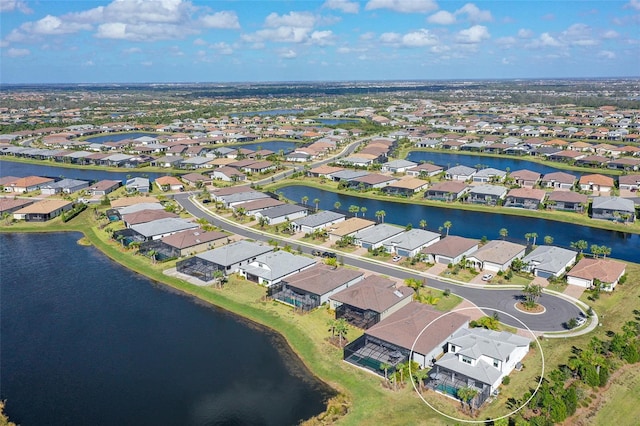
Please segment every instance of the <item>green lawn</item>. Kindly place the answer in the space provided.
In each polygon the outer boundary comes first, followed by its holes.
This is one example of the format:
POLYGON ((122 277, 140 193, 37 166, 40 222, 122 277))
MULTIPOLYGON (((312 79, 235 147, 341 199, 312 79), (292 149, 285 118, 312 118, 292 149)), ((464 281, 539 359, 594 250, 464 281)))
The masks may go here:
POLYGON ((640 368, 636 367, 627 371, 616 378, 612 383, 610 388, 607 392, 602 404, 593 419, 591 424, 604 426, 615 425, 622 425, 631 424, 640 418, 640 404, 637 403, 637 396, 640 395, 640 368))

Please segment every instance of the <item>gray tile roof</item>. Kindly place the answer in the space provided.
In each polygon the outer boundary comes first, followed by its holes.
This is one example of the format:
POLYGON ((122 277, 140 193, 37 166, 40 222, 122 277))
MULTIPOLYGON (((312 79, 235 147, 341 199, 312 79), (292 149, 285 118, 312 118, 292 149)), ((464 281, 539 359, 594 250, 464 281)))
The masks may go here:
POLYGON ((223 202, 227 204, 235 203, 267 198, 270 198, 269 195, 256 191, 250 192, 241 192, 228 195, 219 196, 218 198, 223 202))
POLYGON ((471 187, 469 193, 472 194, 491 195, 497 197, 501 197, 507 193, 507 188, 502 186, 486 184, 471 187))
POLYGON ((272 247, 253 242, 241 240, 197 255, 197 257, 222 266, 229 266, 258 256, 268 252, 272 251, 272 247))
POLYGON ((347 217, 343 214, 327 210, 313 214, 309 215, 305 217, 294 220, 293 223, 299 226, 304 226, 315 227, 338 220, 347 217))
POLYGON ((380 242, 404 232, 404 228, 388 224, 379 224, 371 228, 356 232, 354 236, 355 239, 374 244, 380 242))
POLYGON ((411 161, 400 159, 396 160, 393 160, 383 164, 383 167, 390 168, 406 168, 413 167, 417 165, 417 163, 411 161))
POLYGON ((523 262, 529 263, 531 266, 541 270, 556 273, 561 272, 569 262, 576 259, 577 253, 574 251, 554 246, 549 246, 544 245, 539 246, 523 258, 523 262))
POLYGON ((454 166, 446 170, 447 175, 453 175, 470 176, 477 172, 475 168, 473 168, 461 165, 457 165, 459 166, 454 166))
POLYGON ((635 208, 633 200, 612 196, 601 196, 593 198, 592 207, 594 209, 602 209, 622 211, 633 213, 635 212, 635 208))
POLYGON ((159 235, 177 232, 189 229, 193 229, 198 227, 197 223, 190 222, 183 219, 175 218, 165 218, 154 221, 131 226, 131 229, 148 238, 159 235))
POLYGON ((314 265, 316 261, 308 257, 296 255, 282 250, 279 251, 266 253, 258 256, 255 261, 267 266, 261 267, 252 265, 248 265, 242 268, 247 272, 253 275, 261 277, 268 280, 273 280, 281 278, 300 270, 314 265))
POLYGON ((120 208, 117 209, 121 215, 125 215, 135 213, 144 210, 162 210, 165 208, 159 203, 140 203, 120 208))
POLYGON ((350 180, 359 177, 365 176, 369 174, 369 172, 363 171, 345 170, 334 173, 330 175, 333 179, 344 180, 350 180))
POLYGON ((493 168, 486 168, 478 171, 474 176, 474 178, 477 177, 490 177, 494 176, 505 177, 506 175, 506 171, 501 170, 493 168))
POLYGON ((285 204, 266 209, 258 213, 262 216, 272 219, 289 215, 307 210, 307 208, 293 204, 285 204))
POLYGON ((394 245, 399 248, 409 250, 414 250, 440 238, 441 234, 420 229, 411 229, 393 237, 386 241, 384 245, 394 245))

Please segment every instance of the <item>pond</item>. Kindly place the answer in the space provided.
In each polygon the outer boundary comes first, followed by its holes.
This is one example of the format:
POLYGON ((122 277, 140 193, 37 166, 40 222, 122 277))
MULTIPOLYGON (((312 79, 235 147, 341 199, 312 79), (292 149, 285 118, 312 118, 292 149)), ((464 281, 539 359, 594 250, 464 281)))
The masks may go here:
POLYGON ((284 154, 288 154, 296 148, 297 144, 291 141, 275 140, 268 141, 244 144, 238 145, 226 145, 224 146, 232 149, 239 148, 243 148, 252 150, 256 151, 262 149, 273 151, 275 153, 279 153, 280 150, 282 150, 284 154))
POLYGON ((278 189, 288 199, 300 203, 303 196, 307 196, 309 204, 314 205, 312 201, 318 197, 320 209, 333 209, 336 202, 341 204, 340 209, 346 211, 352 205, 366 208, 365 218, 376 221, 375 212, 381 210, 385 211, 384 221, 403 226, 410 224, 414 227, 418 227, 421 220, 426 220, 428 229, 436 231, 448 220, 452 223, 449 233, 461 236, 480 239, 484 236, 491 240, 500 238, 500 229, 507 228, 509 238, 525 243, 525 233, 538 233, 538 244, 546 236, 554 237, 554 245, 569 247, 571 243, 580 240, 585 240, 590 244, 604 245, 611 248, 613 257, 634 262, 640 263, 640 235, 606 230, 535 218, 478 212, 395 202, 391 201, 373 200, 352 195, 343 195, 320 189, 298 185, 294 185, 278 189))
POLYGON ((85 139, 85 141, 91 143, 95 143, 116 142, 128 139, 134 139, 146 136, 155 138, 159 135, 155 133, 143 132, 134 132, 130 133, 114 133, 98 136, 96 136, 85 139))
POLYGON ((79 246, 76 242, 81 235, 76 233, 50 234, 0 234, 0 258, 2 262, 0 329, 2 340, 0 350, 1 398, 7 401, 6 412, 14 422, 24 425, 105 425, 125 424, 146 425, 294 425, 325 410, 325 400, 333 395, 331 390, 311 376, 280 336, 213 307, 169 290, 112 262, 95 248, 79 246))

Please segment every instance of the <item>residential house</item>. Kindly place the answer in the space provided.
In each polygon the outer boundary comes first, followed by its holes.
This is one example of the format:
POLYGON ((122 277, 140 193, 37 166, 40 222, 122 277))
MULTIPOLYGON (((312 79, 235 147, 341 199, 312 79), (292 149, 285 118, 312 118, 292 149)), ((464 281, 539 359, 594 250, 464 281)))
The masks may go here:
POLYGON ((502 271, 506 271, 515 259, 524 257, 526 246, 502 240, 494 240, 489 242, 467 257, 467 262, 477 269, 497 272, 502 271))
POLYGON ((429 387, 439 392, 455 396, 458 389, 469 387, 477 389, 478 393, 470 403, 477 408, 483 404, 497 389, 502 383, 503 378, 509 375, 524 358, 529 350, 531 339, 526 338, 506 331, 496 331, 479 328, 457 330, 447 341, 445 354, 435 362, 434 368, 430 372, 429 387))
POLYGON ((11 214, 16 211, 32 204, 36 201, 32 199, 12 198, 0 197, 0 216, 7 214, 11 214))
POLYGON ((272 207, 278 206, 286 204, 285 202, 270 197, 268 198, 263 198, 256 200, 235 204, 232 208, 236 213, 241 209, 248 216, 253 216, 257 213, 272 207))
POLYGON ((536 276, 548 279, 552 277, 559 278, 567 271, 569 267, 575 263, 578 254, 574 251, 554 246, 542 245, 537 247, 530 253, 525 256, 522 260, 525 265, 524 271, 532 273, 536 276))
POLYGON ((377 225, 372 228, 368 228, 357 232, 354 235, 354 240, 355 244, 364 248, 374 250, 382 246, 385 241, 400 234, 406 230, 404 228, 389 224, 382 223, 377 225))
POLYGON ((456 312, 445 315, 430 306, 412 301, 365 331, 363 335, 345 347, 344 352, 344 360, 359 367, 367 369, 379 375, 388 375, 393 373, 398 365, 410 361, 415 361, 420 368, 430 367, 444 351, 446 342, 458 331, 467 327, 469 318, 456 312), (380 365, 388 365, 387 371, 381 370, 380 365))
POLYGON ((477 250, 479 246, 479 241, 477 240, 456 236, 450 235, 423 249, 421 252, 427 256, 426 261, 430 263, 453 264, 457 264, 477 250))
POLYGON ((54 179, 37 176, 27 176, 29 177, 18 178, 15 180, 4 185, 4 190, 7 192, 26 193, 38 190, 43 186, 54 182, 54 179))
POLYGON ((411 302, 414 292, 411 288, 404 286, 397 287, 394 281, 375 275, 371 275, 354 285, 331 296, 330 301, 331 308, 335 310, 336 319, 343 318, 353 326, 363 329, 367 329, 383 320, 404 306, 411 302))
POLYGON ((150 182, 148 178, 138 177, 133 177, 135 178, 128 179, 125 184, 126 190, 130 193, 135 192, 144 193, 148 193, 150 189, 150 182))
POLYGON ((161 191, 180 191, 184 190, 184 185, 180 180, 175 177, 171 176, 163 176, 155 179, 154 183, 156 184, 161 191))
POLYGON ((591 217, 594 219, 600 219, 617 221, 622 222, 634 222, 635 218, 635 205, 633 200, 625 198, 612 196, 600 196, 598 197, 594 197, 592 203, 592 213, 591 217))
POLYGON ((47 195, 53 195, 61 193, 70 194, 81 190, 89 187, 89 181, 70 179, 66 178, 59 181, 46 184, 42 185, 40 189, 42 194, 47 195))
POLYGON ((164 211, 164 207, 161 203, 157 202, 139 202, 126 206, 121 207, 115 206, 112 202, 112 207, 122 216, 140 212, 145 211, 157 210, 164 211))
POLYGON ((473 182, 481 183, 498 182, 503 182, 506 176, 506 172, 498 169, 492 168, 486 168, 477 171, 472 177, 473 182))
POLYGON ((218 270, 226 276, 239 271, 241 267, 254 261, 259 256, 273 250, 274 249, 270 246, 244 240, 240 240, 205 252, 184 260, 178 261, 176 265, 177 272, 194 277, 204 282, 213 281, 218 270))
POLYGON ((536 210, 541 207, 547 194, 544 190, 525 187, 517 188, 512 189, 507 193, 504 205, 506 207, 512 207, 523 208, 532 210, 536 210))
POLYGON ((181 175, 180 178, 183 181, 188 185, 193 187, 197 187, 200 185, 210 185, 212 182, 212 178, 199 173, 186 173, 188 174, 181 175))
POLYGON ((221 180, 227 182, 235 182, 246 181, 246 175, 237 169, 232 167, 224 166, 218 168, 213 171, 210 175, 214 180, 221 180))
POLYGON ((428 182, 418 178, 412 177, 405 177, 395 182, 390 184, 382 189, 384 193, 391 194, 407 196, 410 196, 428 187, 428 182))
POLYGON ((628 190, 634 192, 640 190, 640 174, 631 174, 629 175, 625 175, 619 176, 618 180, 619 184, 619 190, 628 190))
POLYGON ((356 178, 365 176, 369 174, 369 172, 361 170, 345 170, 347 169, 330 174, 330 178, 334 181, 340 182, 344 181, 347 182, 356 178))
POLYGON ((269 287, 277 284, 288 277, 312 267, 316 263, 315 259, 304 256, 293 254, 283 250, 264 253, 258 256, 252 261, 245 265, 239 267, 239 274, 248 280, 269 287))
POLYGON ((309 170, 308 174, 313 177, 321 177, 328 178, 332 179, 331 176, 334 172, 335 173, 346 170, 342 167, 338 167, 325 165, 320 165, 322 166, 315 167, 309 170))
POLYGON ((218 231, 206 231, 199 228, 191 230, 181 231, 157 240, 153 240, 142 243, 139 249, 141 253, 148 253, 152 250, 156 252, 156 258, 161 260, 164 259, 182 257, 209 250, 214 248, 216 244, 221 244, 228 239, 228 234, 218 231))
POLYGON ((522 187, 533 188, 540 180, 541 174, 536 172, 524 169, 512 172, 509 176, 517 186, 518 185, 522 187))
POLYGON ((367 175, 355 178, 348 181, 348 187, 356 189, 365 190, 379 188, 383 188, 389 185, 398 181, 398 179, 394 177, 375 173, 372 173, 367 175))
POLYGON ((579 182, 580 188, 584 191, 590 191, 600 193, 609 193, 614 187, 614 179, 608 176, 603 175, 599 174, 591 174, 587 175, 580 176, 579 182))
POLYGON ((440 240, 441 236, 440 234, 425 230, 415 228, 396 235, 382 243, 386 252, 396 254, 405 257, 415 257, 421 250, 434 244, 440 240))
POLYGON ((144 241, 155 240, 171 235, 177 232, 198 228, 198 224, 193 222, 178 218, 170 218, 164 218, 149 222, 141 223, 131 226, 130 229, 140 236, 141 236, 144 241))
POLYGON ((89 188, 89 190, 93 196, 103 196, 109 194, 117 189, 122 186, 122 182, 117 180, 101 180, 96 183, 89 188))
POLYGON ((242 186, 233 186, 218 188, 213 188, 210 192, 215 201, 223 202, 222 196, 223 197, 234 194, 245 193, 249 192, 252 193, 258 192, 250 186, 240 185, 242 186))
POLYGON ((285 204, 266 209, 255 213, 255 217, 259 220, 261 218, 266 218, 267 224, 274 225, 290 221, 294 221, 297 219, 307 216, 308 212, 307 207, 291 204, 285 204))
POLYGON ((612 259, 588 258, 584 257, 567 273, 567 284, 580 286, 586 288, 592 288, 597 280, 603 285, 602 290, 608 291, 612 291, 626 271, 626 264, 612 259))
POLYGON ((571 191, 556 190, 549 194, 547 200, 546 205, 548 209, 556 210, 573 211, 581 213, 583 212, 588 203, 588 195, 578 193, 571 191))
POLYGON ((446 170, 445 174, 445 178, 449 180, 459 181, 464 182, 470 181, 477 172, 476 168, 473 168, 461 165, 457 165, 450 168, 446 170))
POLYGON ((343 214, 328 210, 327 210, 308 215, 308 216, 293 220, 291 224, 292 228, 297 232, 312 233, 319 230, 325 229, 334 225, 345 221, 346 216, 343 214))
POLYGON ((382 172, 401 173, 406 173, 407 170, 413 167, 417 166, 417 163, 407 160, 399 159, 397 160, 389 161, 389 162, 382 164, 381 170, 382 172))
POLYGON ((454 201, 458 199, 468 191, 469 187, 466 183, 455 181, 442 181, 434 184, 427 189, 425 193, 425 198, 433 200, 454 201))
POLYGON ((423 163, 411 168, 406 170, 406 174, 411 176, 418 177, 432 177, 444 172, 444 167, 428 163, 423 163))
POLYGON ((145 209, 139 210, 129 213, 124 214, 120 212, 121 217, 125 226, 125 227, 129 228, 133 225, 150 222, 161 219, 170 218, 176 218, 180 217, 177 214, 166 211, 161 208, 155 208, 153 209, 145 209))
POLYGON ((499 204, 504 198, 507 193, 507 188, 502 186, 486 184, 481 184, 483 185, 473 186, 469 191, 466 200, 468 202, 478 204, 485 204, 494 206, 499 204))
MULTIPOLYGON (((143 196, 138 196, 124 197, 113 200, 110 201, 111 207, 120 209, 138 204, 145 203, 150 203, 159 204, 159 200, 153 196, 145 195, 143 196)), ((160 204, 160 208, 164 208, 161 206, 160 204)))
POLYGON ((345 237, 353 237, 357 232, 372 228, 377 224, 375 222, 361 218, 353 217, 329 227, 327 231, 329 235, 329 240, 333 242, 337 241, 345 237))
POLYGON ((24 220, 28 222, 42 222, 50 220, 73 208, 73 203, 65 200, 49 199, 45 199, 26 206, 14 211, 13 214, 14 219, 19 220, 24 220))
POLYGON ((359 271, 343 268, 336 268, 321 264, 317 264, 310 268, 288 277, 275 285, 269 288, 268 294, 274 299, 292 306, 305 312, 309 311, 328 302, 333 295, 359 282, 364 278, 364 274, 359 271))
POLYGON ((269 195, 259 191, 255 191, 255 190, 249 187, 244 187, 249 189, 249 191, 233 192, 227 195, 215 195, 215 200, 222 203, 225 208, 229 208, 233 207, 238 204, 261 199, 271 198, 269 195))
POLYGON ((552 172, 544 175, 540 183, 542 187, 558 189, 567 190, 571 190, 575 184, 577 180, 576 176, 563 172, 552 172))

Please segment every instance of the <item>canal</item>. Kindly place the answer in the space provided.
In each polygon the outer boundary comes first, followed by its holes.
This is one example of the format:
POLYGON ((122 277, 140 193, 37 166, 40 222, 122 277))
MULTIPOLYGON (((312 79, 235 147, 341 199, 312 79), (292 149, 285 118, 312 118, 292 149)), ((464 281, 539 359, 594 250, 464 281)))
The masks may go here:
POLYGON ((332 391, 312 377, 280 336, 209 305, 171 291, 116 264, 94 248, 76 244, 81 235, 76 233, 49 234, 0 234, 0 259, 2 265, 0 327, 2 342, 0 349, 1 398, 6 401, 6 412, 14 422, 24 425, 109 425, 124 424, 147 425, 292 425, 322 412, 332 391))
POLYGON ((590 244, 604 245, 611 248, 613 257, 633 262, 640 263, 640 235, 599 229, 566 223, 534 218, 460 210, 362 198, 354 195, 345 195, 301 185, 294 185, 278 189, 288 199, 300 203, 303 196, 307 196, 309 205, 313 205, 313 200, 319 198, 319 209, 333 209, 336 202, 340 203, 340 209, 346 211, 353 205, 366 208, 365 218, 376 221, 375 212, 383 209, 385 213, 384 222, 405 226, 409 224, 417 228, 421 220, 426 220, 428 229, 436 231, 447 221, 452 223, 449 233, 466 237, 496 239, 500 238, 500 229, 506 228, 511 239, 525 241, 525 233, 538 233, 537 243, 541 244, 545 236, 553 237, 555 245, 569 247, 571 243, 580 240, 585 240, 590 244))

